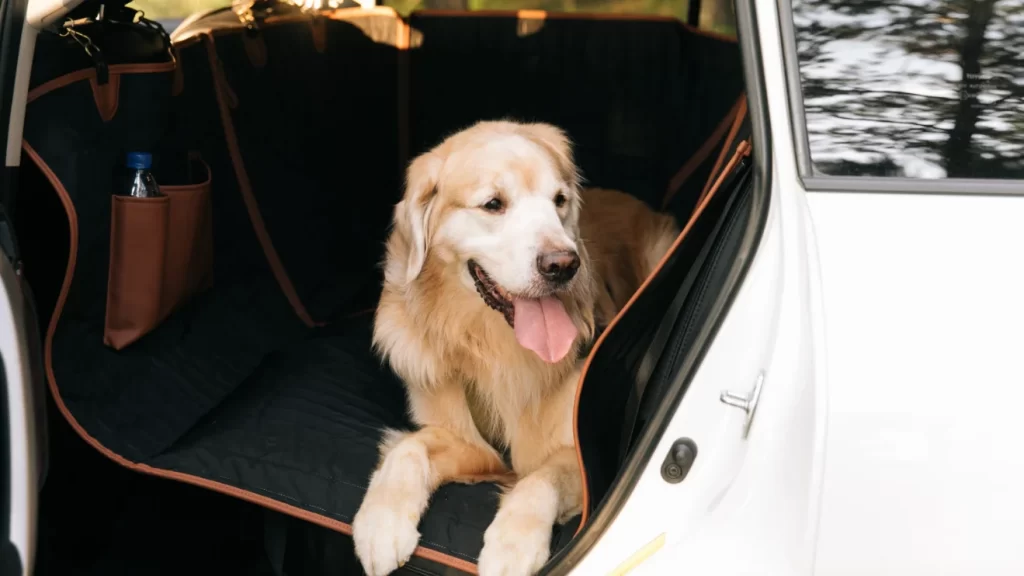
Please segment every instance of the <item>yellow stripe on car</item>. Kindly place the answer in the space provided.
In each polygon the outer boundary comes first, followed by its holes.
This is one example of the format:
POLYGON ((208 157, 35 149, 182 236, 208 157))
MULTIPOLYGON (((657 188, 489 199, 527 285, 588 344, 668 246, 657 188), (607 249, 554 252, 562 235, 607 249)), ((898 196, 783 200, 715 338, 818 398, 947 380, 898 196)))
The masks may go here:
POLYGON ((663 547, 665 542, 665 533, 662 533, 653 540, 639 549, 615 568, 615 569, 608 573, 608 576, 623 576, 632 570, 663 547))

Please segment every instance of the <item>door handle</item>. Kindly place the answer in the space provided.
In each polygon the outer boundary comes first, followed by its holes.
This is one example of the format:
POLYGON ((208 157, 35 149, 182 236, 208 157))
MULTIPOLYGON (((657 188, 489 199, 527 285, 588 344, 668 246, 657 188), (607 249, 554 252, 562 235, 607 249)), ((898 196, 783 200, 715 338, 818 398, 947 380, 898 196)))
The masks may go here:
POLYGON ((749 430, 758 405, 761 392, 765 376, 765 374, 762 370, 758 375, 753 388, 747 395, 741 395, 728 391, 723 391, 720 396, 720 401, 725 404, 731 406, 744 410, 746 416, 743 431, 743 439, 748 436, 749 430))

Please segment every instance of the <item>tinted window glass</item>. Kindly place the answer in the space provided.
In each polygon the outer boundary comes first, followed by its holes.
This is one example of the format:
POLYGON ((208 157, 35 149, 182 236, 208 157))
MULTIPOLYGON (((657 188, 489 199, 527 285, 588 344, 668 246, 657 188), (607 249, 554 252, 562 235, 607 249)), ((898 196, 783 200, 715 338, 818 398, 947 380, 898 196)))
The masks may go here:
POLYGON ((164 26, 167 32, 171 32, 188 16, 196 12, 205 11, 231 5, 231 0, 132 0, 128 5, 132 8, 143 11, 146 17, 159 23, 164 26))
MULTIPOLYGON (((498 10, 526 9, 538 9, 559 12, 599 12, 651 14, 676 17, 683 21, 687 20, 690 0, 378 0, 378 4, 392 7, 401 14, 406 15, 416 9, 498 10)), ((130 6, 144 11, 147 17, 162 23, 168 31, 172 31, 186 17, 193 13, 231 5, 231 0, 132 0, 130 6)), ((728 35, 736 35, 733 0, 702 0, 700 7, 700 28, 728 35)), ((356 0, 292 0, 292 3, 300 3, 311 7, 328 8, 351 7, 359 5, 356 0)))
POLYGON ((812 165, 816 175, 909 177, 914 178, 1024 178, 1024 0, 793 0, 793 11, 812 165))
MULTIPOLYGON (((425 9, 492 10, 507 10, 536 9, 552 12, 575 13, 622 13, 645 14, 675 17, 686 23, 691 0, 383 0, 380 4, 392 7, 401 14, 407 14, 414 10, 425 9)), ((736 34, 733 0, 702 0, 700 4, 699 28, 729 35, 736 34)))

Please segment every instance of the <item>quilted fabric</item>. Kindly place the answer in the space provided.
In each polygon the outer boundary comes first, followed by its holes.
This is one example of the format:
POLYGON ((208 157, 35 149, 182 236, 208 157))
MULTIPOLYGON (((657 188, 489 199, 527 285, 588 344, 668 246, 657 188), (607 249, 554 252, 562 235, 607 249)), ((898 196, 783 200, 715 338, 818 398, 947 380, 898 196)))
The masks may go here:
MULTIPOLYGON (((672 174, 702 143, 736 100, 741 86, 735 44, 691 33, 672 23, 550 20, 531 34, 522 33, 516 17, 447 18, 434 15, 413 16, 410 23, 420 37, 404 61, 393 46, 402 29, 394 17, 377 15, 357 24, 329 21, 322 47, 307 21, 266 27, 257 40, 234 31, 182 47, 177 56, 182 78, 171 72, 122 74, 116 115, 105 122, 97 113, 90 81, 85 77, 31 99, 24 134, 44 173, 50 170, 77 226, 70 254, 74 268, 50 341, 53 391, 84 436, 129 464, 195 482, 217 482, 218 488, 344 531, 363 497, 383 427, 408 427, 402 385, 370 350, 371 315, 348 316, 373 306, 380 279, 378 264, 389 214, 401 188, 403 145, 414 154, 471 121, 508 115, 563 124, 577 143, 583 174, 594 185, 622 187, 656 206, 672 174), (159 328, 118 353, 102 345, 103 318, 110 247, 110 195, 118 188, 116 170, 128 150, 152 150, 157 181, 183 183, 175 168, 186 151, 199 152, 211 168, 214 229, 214 286, 177 310, 159 328), (305 308, 328 327, 312 329, 300 321, 276 278, 228 147, 225 119, 235 126, 239 151, 259 216, 305 308), (227 119, 218 106, 218 73, 230 95, 227 119), (402 98, 409 98, 409 123, 399 123, 402 98), (466 79, 488 86, 484 94, 471 88, 466 79)), ((435 494, 420 527, 422 546, 465 565, 474 563, 498 502, 494 485, 445 485, 435 494)), ((591 482, 596 504, 617 471, 617 439, 590 433, 585 454, 597 471, 591 482)), ((76 47, 43 35, 37 53, 54 60, 76 47)), ((551 547, 559 550, 573 537, 578 521, 556 528, 551 547)), ((34 276, 62 278, 65 262, 33 264, 60 268, 34 276)), ((608 354, 606 373, 615 375, 619 354, 608 354)), ((55 202, 43 221, 65 218, 55 202)), ((613 402, 592 413, 606 416, 613 402)), ((53 78, 39 70, 39 82, 53 78)))
MULTIPOLYGON (((378 460, 377 446, 383 427, 407 429, 404 392, 398 379, 368 351, 372 318, 367 314, 320 331, 301 341, 268 355, 252 375, 170 450, 149 462, 154 466, 201 476, 288 502, 349 524, 364 495, 369 475, 378 460)), ((482 535, 497 509, 497 491, 493 485, 447 485, 434 494, 429 510, 420 523, 421 545, 473 562, 482 545, 482 535)))

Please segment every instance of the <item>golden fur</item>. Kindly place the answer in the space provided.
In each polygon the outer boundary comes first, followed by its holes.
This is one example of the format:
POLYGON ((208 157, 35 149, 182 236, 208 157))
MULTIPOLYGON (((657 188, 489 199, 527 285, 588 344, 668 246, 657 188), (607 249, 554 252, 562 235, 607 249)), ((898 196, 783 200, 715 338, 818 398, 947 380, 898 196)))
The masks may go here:
POLYGON ((452 136, 410 164, 404 199, 396 206, 394 226, 387 243, 384 290, 375 317, 374 345, 406 384, 411 419, 420 429, 410 433, 390 432, 381 449, 382 458, 353 524, 357 553, 370 576, 388 573, 407 561, 419 539, 416 527, 432 492, 443 483, 493 480, 514 483, 486 534, 479 566, 481 575, 534 573, 546 561, 552 524, 580 512, 581 483, 574 444, 573 410, 581 350, 592 340, 596 326, 605 326, 636 290, 674 240, 678 230, 674 218, 651 211, 644 203, 618 191, 581 188, 569 141, 559 129, 546 124, 484 121, 452 136), (474 289, 465 265, 469 258, 485 260, 498 281, 517 292, 528 292, 536 285, 525 259, 540 249, 571 247, 579 253, 580 268, 568 286, 557 294, 579 332, 571 352, 558 362, 548 363, 520 344, 504 316, 488 307, 474 289), (508 213, 486 214, 476 207, 493 196, 510 206, 508 213), (568 197, 559 208, 547 198, 561 192, 568 197), (511 472, 498 450, 510 449, 511 472))

